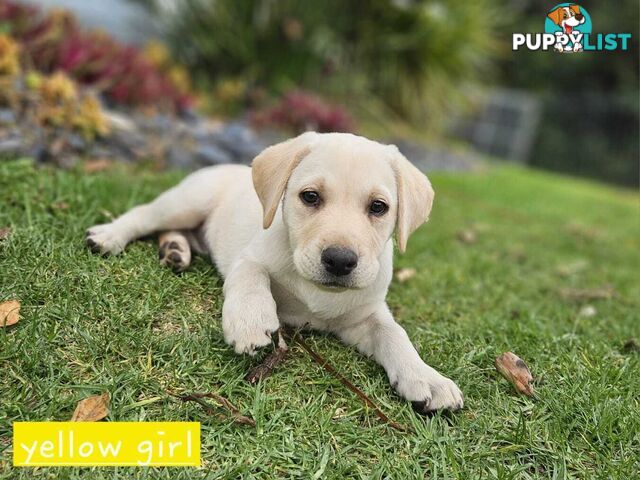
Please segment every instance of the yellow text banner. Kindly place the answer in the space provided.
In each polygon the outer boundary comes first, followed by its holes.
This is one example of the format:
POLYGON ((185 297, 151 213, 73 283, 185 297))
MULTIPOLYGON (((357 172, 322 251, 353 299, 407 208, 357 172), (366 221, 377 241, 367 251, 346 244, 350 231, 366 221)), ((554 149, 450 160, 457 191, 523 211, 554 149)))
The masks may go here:
POLYGON ((13 465, 22 467, 41 466, 200 466, 200 423, 196 422, 14 422, 13 427, 13 465))

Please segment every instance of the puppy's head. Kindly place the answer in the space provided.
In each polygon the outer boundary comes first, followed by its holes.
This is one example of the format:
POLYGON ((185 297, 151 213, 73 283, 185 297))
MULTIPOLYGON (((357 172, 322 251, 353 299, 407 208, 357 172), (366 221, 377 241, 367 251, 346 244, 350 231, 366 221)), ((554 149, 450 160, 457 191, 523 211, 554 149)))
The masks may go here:
POLYGON ((355 135, 334 133, 322 134, 308 132, 293 139, 268 148, 255 158, 252 166, 253 184, 263 207, 265 228, 269 228, 282 200, 283 220, 288 230, 295 268, 302 277, 324 288, 364 288, 374 283, 380 268, 380 257, 395 228, 399 250, 404 252, 409 235, 427 219, 431 210, 434 194, 428 178, 403 157, 395 146, 386 146, 355 135))

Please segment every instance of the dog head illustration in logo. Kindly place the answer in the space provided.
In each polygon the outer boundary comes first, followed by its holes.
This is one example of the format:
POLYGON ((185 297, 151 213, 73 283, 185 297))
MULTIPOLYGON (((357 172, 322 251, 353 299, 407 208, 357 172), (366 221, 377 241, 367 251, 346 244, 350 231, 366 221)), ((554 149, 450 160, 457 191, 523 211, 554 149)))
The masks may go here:
MULTIPOLYGON (((547 17, 562 30, 555 33, 557 36, 564 35, 570 36, 574 31, 575 28, 585 23, 585 17, 581 12, 581 7, 575 4, 571 4, 566 6, 560 6, 548 13, 547 17)), ((558 42, 554 47, 556 51, 571 51, 575 52, 582 51, 582 45, 578 42, 574 43, 573 48, 563 47, 562 43, 558 42)))

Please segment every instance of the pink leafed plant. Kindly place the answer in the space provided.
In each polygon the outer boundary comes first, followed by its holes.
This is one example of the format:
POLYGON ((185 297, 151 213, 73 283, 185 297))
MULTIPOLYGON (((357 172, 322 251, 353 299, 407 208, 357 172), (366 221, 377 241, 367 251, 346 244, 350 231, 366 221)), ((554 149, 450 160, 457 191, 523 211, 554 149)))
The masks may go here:
POLYGON ((252 122, 259 127, 273 126, 289 130, 296 134, 309 130, 321 132, 352 132, 355 127, 354 121, 346 109, 340 106, 332 105, 321 98, 308 92, 297 90, 288 93, 273 107, 252 114, 252 122))
POLYGON ((171 78, 149 61, 138 48, 122 44, 104 33, 82 29, 71 13, 55 10, 45 14, 36 7, 16 3, 6 0, 0 0, 0 24, 8 25, 9 33, 20 43, 24 64, 44 73, 62 71, 81 84, 91 86, 115 103, 133 106, 152 106, 180 112, 192 104, 191 96, 172 82, 171 78))

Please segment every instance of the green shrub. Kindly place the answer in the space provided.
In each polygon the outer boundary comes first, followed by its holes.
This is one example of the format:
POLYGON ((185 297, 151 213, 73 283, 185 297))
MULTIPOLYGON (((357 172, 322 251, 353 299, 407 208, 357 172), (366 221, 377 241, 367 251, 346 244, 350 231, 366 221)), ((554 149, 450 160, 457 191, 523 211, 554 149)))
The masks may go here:
POLYGON ((352 105, 359 102, 377 103, 402 118, 423 121, 434 127, 453 106, 459 106, 464 96, 457 94, 465 84, 478 82, 483 78, 496 50, 493 38, 495 24, 500 17, 494 10, 495 0, 464 2, 453 0, 427 1, 391 0, 331 0, 320 2, 303 2, 291 0, 182 0, 174 16, 153 8, 166 23, 167 40, 182 62, 189 66, 199 82, 207 86, 239 79, 250 86, 265 87, 269 92, 280 93, 299 87, 315 90, 352 105))

